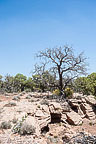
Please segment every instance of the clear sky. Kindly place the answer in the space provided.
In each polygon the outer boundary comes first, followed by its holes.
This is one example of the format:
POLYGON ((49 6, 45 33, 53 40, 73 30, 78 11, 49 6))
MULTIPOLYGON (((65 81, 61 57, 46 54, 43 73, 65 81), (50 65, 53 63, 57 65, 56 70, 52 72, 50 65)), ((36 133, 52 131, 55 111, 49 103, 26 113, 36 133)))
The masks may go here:
POLYGON ((96 72, 96 0, 0 0, 0 74, 4 76, 8 73, 9 74, 14 75, 17 73, 23 73, 24 75, 31 76, 30 72, 33 70, 35 62, 36 62, 36 58, 34 58, 35 53, 48 47, 49 48, 62 45, 68 44, 74 48, 76 53, 80 53, 80 52, 84 51, 86 57, 88 57, 89 67, 89 73, 96 72))

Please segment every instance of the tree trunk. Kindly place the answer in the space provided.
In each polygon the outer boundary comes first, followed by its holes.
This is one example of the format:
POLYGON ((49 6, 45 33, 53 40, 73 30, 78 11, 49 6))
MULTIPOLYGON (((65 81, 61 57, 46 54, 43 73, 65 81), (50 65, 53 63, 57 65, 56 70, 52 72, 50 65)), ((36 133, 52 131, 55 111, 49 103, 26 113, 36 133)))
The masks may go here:
POLYGON ((59 85, 60 95, 62 95, 63 82, 62 81, 62 73, 60 71, 60 66, 58 66, 59 79, 59 85))
POLYGON ((21 85, 21 92, 24 91, 24 85, 21 85))
MULTIPOLYGON (((59 79, 60 91, 62 91, 63 86, 62 81, 62 74, 60 74, 59 79)), ((61 93, 62 93, 63 92, 61 92, 61 93)))

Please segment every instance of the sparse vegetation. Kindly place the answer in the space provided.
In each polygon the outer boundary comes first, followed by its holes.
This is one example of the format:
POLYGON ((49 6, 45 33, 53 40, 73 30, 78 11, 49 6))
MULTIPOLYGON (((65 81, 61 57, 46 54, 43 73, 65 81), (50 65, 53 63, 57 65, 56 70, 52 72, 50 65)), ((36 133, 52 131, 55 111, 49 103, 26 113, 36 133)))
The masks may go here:
POLYGON ((53 92, 53 95, 59 96, 60 94, 60 90, 59 89, 55 89, 53 92))
POLYGON ((27 117, 27 115, 25 115, 25 117, 24 115, 20 121, 17 121, 17 122, 12 129, 12 132, 15 133, 20 133, 20 131, 22 124, 27 117))
POLYGON ((14 117, 12 121, 15 125, 16 124, 18 120, 18 119, 14 117))
POLYGON ((94 124, 90 121, 89 124, 91 126, 94 124))
POLYGON ((26 123, 25 123, 21 126, 20 130, 20 134, 23 135, 30 134, 34 134, 35 132, 35 127, 31 125, 29 125, 26 123))
POLYGON ((20 97, 19 96, 15 96, 14 95, 13 100, 19 101, 20 99, 20 97))
POLYGON ((16 106, 16 103, 14 102, 9 102, 9 105, 12 106, 16 106))
POLYGON ((1 123, 0 126, 1 129, 10 129, 11 127, 11 123, 9 121, 5 121, 1 123))
POLYGON ((49 105, 49 104, 48 100, 45 99, 41 101, 40 104, 43 105, 49 105))
POLYGON ((39 108, 40 108, 40 105, 36 106, 39 108))
POLYGON ((31 99, 31 96, 29 95, 25 97, 27 98, 25 99, 31 99))
POLYGON ((65 97, 70 98, 72 98, 73 94, 73 90, 70 88, 66 88, 64 92, 65 93, 65 97))

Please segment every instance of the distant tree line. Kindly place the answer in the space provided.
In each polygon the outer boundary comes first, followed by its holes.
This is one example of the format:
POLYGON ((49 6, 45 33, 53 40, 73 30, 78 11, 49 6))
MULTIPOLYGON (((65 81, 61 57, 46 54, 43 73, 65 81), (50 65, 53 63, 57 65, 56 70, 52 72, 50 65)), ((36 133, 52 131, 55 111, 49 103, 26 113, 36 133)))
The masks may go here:
POLYGON ((31 75, 33 76, 28 78, 24 75, 19 73, 14 76, 7 75, 4 77, 0 75, 0 92, 8 92, 10 93, 15 92, 30 91, 37 91, 41 92, 41 91, 43 92, 47 90, 51 90, 55 82, 55 78, 47 71, 45 71, 42 75, 35 73, 37 74, 31 75))
POLYGON ((84 95, 88 95, 92 94, 92 95, 96 96, 96 73, 93 73, 85 77, 79 77, 75 80, 74 81, 74 90, 78 92, 82 92, 84 95))
MULTIPOLYGON (((38 72, 38 75, 37 73, 28 78, 22 74, 16 74, 16 76, 13 76, 7 75, 4 77, 0 75, 0 92, 6 92, 11 93, 16 92, 20 92, 24 91, 29 92, 35 91, 40 92, 44 92, 49 91, 53 92, 53 91, 58 89, 58 85, 59 81, 51 74, 48 71, 44 72, 41 76, 38 72)), ((96 96, 96 73, 93 73, 89 75, 84 77, 80 77, 76 78, 68 83, 66 87, 66 88, 70 88, 71 89, 75 92, 83 93, 85 95, 89 95, 91 94, 96 96)), ((63 80, 64 82, 64 79, 63 80)))

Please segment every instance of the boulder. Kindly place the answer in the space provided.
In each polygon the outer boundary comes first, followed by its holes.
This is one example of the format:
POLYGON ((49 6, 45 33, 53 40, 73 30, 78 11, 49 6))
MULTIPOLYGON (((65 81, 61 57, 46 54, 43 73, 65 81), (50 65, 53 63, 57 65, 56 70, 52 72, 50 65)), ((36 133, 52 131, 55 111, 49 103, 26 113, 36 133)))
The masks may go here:
POLYGON ((70 99, 69 102, 69 104, 72 110, 78 113, 79 105, 80 102, 81 104, 81 100, 74 99, 70 99))
POLYGON ((61 106, 62 106, 62 111, 63 113, 68 112, 72 111, 71 110, 70 106, 69 106, 68 102, 64 102, 61 106))
POLYGON ((86 96, 85 99, 87 103, 92 105, 96 105, 96 100, 93 95, 88 95, 90 96, 86 96))
POLYGON ((53 103, 50 103, 49 108, 50 113, 62 113, 62 108, 60 104, 55 102, 51 102, 53 103))
POLYGON ((58 103, 54 102, 49 105, 49 109, 51 117, 51 123, 56 123, 61 121, 62 113, 63 111, 61 105, 58 103))
POLYGON ((78 113, 81 117, 82 119, 83 117, 84 119, 85 115, 81 109, 79 105, 78 109, 78 113))
POLYGON ((78 103, 79 104, 83 102, 81 100, 73 99, 69 99, 69 104, 74 107, 78 107, 78 103))
POLYGON ((92 109, 92 108, 89 104, 85 103, 83 105, 83 102, 80 106, 80 107, 84 114, 86 114, 87 111, 90 112, 94 111, 92 109))
POLYGON ((93 121, 96 117, 94 112, 92 106, 86 103, 82 103, 80 106, 81 109, 85 115, 85 117, 91 120, 93 119, 93 121))
POLYGON ((83 95, 82 93, 73 93, 73 98, 80 99, 84 96, 83 95))
POLYGON ((48 116, 49 115, 44 114, 41 110, 37 110, 35 114, 35 116, 39 118, 40 119, 41 119, 48 116))
POLYGON ((82 124, 82 117, 81 119, 80 114, 79 116, 76 112, 72 111, 66 114, 68 123, 72 125, 78 125, 82 124))
POLYGON ((35 112, 35 116, 38 121, 40 128, 41 129, 42 129, 48 125, 51 121, 51 118, 50 113, 48 107, 44 105, 44 106, 41 107, 41 109, 37 109, 36 114, 35 112))
POLYGON ((61 120, 65 123, 68 123, 66 122, 67 118, 66 114, 62 114, 61 120))

